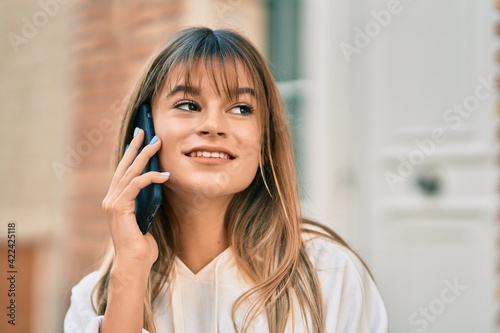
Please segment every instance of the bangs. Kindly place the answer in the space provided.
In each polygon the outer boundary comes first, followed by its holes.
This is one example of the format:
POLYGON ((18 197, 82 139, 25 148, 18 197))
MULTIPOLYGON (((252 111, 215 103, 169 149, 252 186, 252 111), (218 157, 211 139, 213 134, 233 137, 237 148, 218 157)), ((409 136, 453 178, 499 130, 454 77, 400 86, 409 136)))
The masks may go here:
POLYGON ((165 86, 174 87, 181 84, 187 86, 196 87, 200 85, 203 75, 209 80, 215 92, 220 96, 233 100, 237 98, 241 76, 248 80, 254 90, 257 101, 265 101, 262 80, 258 70, 253 66, 251 61, 241 51, 241 46, 238 40, 232 40, 230 35, 226 36, 218 35, 218 31, 208 31, 202 35, 194 36, 179 43, 173 51, 169 61, 165 61, 162 79, 156 84, 155 95, 165 86))

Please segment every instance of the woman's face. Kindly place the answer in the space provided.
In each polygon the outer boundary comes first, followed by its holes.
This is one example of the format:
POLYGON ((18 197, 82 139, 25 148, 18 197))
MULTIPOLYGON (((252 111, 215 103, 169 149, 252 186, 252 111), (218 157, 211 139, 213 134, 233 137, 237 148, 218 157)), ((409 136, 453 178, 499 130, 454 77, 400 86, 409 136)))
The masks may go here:
MULTIPOLYGON (((216 73, 215 77, 221 88, 219 94, 204 66, 197 66, 198 70, 191 71, 190 86, 184 81, 180 71, 174 69, 161 90, 153 102, 153 118, 156 135, 161 139, 162 145, 159 155, 161 170, 170 172, 170 179, 165 184, 172 194, 193 199, 193 204, 200 203, 205 199, 220 197, 230 198, 235 194, 247 188, 252 181, 257 171, 259 163, 262 131, 261 118, 262 110, 258 109, 252 80, 242 66, 237 66, 237 89, 234 93, 234 100, 225 95, 222 82, 224 78, 216 73)), ((229 82, 236 80, 236 73, 228 72, 235 77, 229 77, 229 82)))

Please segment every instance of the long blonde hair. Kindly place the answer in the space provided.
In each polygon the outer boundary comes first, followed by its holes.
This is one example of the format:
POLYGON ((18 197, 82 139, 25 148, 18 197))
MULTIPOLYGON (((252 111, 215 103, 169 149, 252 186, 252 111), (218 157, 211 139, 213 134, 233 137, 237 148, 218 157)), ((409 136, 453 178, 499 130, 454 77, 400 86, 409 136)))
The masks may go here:
MULTIPOLYGON (((201 27, 185 29, 177 34, 151 57, 129 97, 120 131, 116 157, 117 164, 122 157, 125 144, 131 140, 133 130, 132 120, 139 105, 153 100, 174 68, 181 68, 186 80, 190 78, 192 70, 201 62, 205 65, 213 83, 223 92, 229 95, 237 84, 227 79, 230 71, 236 72, 236 64, 242 64, 253 80, 258 107, 262 112, 262 142, 260 167, 251 184, 242 192, 235 194, 226 212, 224 221, 228 239, 239 269, 249 280, 253 287, 238 298, 233 306, 232 315, 235 329, 240 332, 247 332, 253 319, 262 313, 266 315, 270 332, 283 333, 288 320, 293 315, 294 299, 298 303, 302 316, 311 332, 324 332, 325 313, 320 284, 315 270, 306 253, 302 239, 302 232, 307 231, 304 225, 313 223, 302 219, 299 204, 298 189, 291 138, 285 111, 278 89, 265 60, 251 43, 239 34, 229 30, 216 30, 201 27), (237 309, 251 300, 247 310, 242 324, 239 328, 234 320, 237 309), (218 82, 221 69, 226 79, 218 82)), ((176 252, 176 218, 169 206, 169 201, 165 199, 149 231, 157 241, 160 255, 152 268, 144 301, 144 328, 156 333, 153 317, 152 303, 169 278, 176 252)), ((113 264, 112 248, 102 266, 102 276, 95 287, 92 296, 96 299, 95 309, 98 314, 104 314, 106 308, 110 271, 113 264)), ((346 245, 333 231, 324 228, 327 237, 346 245)))

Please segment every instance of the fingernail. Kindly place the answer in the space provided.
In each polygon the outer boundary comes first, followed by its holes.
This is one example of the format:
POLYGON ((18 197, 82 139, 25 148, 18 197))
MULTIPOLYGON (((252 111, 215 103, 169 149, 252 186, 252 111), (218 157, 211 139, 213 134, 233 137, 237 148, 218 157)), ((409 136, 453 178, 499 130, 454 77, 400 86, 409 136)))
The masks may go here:
POLYGON ((126 144, 125 149, 125 153, 127 151, 130 145, 128 144, 126 144))
POLYGON ((134 137, 139 133, 139 129, 137 126, 134 131, 133 137, 134 137))
POLYGON ((168 177, 170 176, 170 172, 161 172, 160 174, 163 176, 168 177))
POLYGON ((154 136, 150 142, 149 144, 151 145, 157 142, 159 139, 157 136, 154 136))

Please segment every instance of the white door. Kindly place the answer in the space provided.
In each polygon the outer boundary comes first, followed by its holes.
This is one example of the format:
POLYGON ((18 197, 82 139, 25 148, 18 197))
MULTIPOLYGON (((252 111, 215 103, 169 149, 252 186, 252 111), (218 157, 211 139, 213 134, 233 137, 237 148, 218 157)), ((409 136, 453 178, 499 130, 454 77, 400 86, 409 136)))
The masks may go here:
MULTIPOLYGON (((349 12, 331 12, 331 20, 341 25, 330 24, 332 42, 328 42, 330 58, 315 55, 314 51, 306 51, 306 61, 316 61, 306 66, 306 74, 321 81, 320 67, 324 69, 324 85, 319 92, 309 92, 308 99, 323 91, 330 92, 323 102, 336 97, 328 123, 331 132, 323 131, 338 149, 340 162, 335 152, 324 154, 308 166, 311 198, 322 198, 327 194, 349 199, 332 202, 330 197, 315 207, 321 214, 340 218, 340 228, 370 264, 388 308, 391 332, 451 332, 455 333, 494 332, 497 312, 495 259, 500 252, 495 242, 499 233, 495 224, 498 196, 498 167, 495 163, 497 144, 495 110, 498 97, 491 81, 497 66, 493 61, 496 41, 493 31, 496 12, 491 1, 453 0, 426 1, 420 0, 350 2, 332 1, 349 12), (350 209, 341 216, 336 215, 333 207, 337 202, 347 203, 350 209), (339 172, 350 173, 348 185, 341 187, 331 179, 340 179, 339 172), (329 168, 334 173, 326 178, 320 172, 329 168), (341 163, 350 171, 338 169, 341 163)), ((307 9, 306 23, 315 24, 312 19, 315 6, 332 8, 336 6, 315 0, 307 9)), ((317 128, 312 138, 320 138, 322 126, 311 114, 310 129, 317 128)), ((312 139, 308 147, 313 150, 319 143, 312 139)), ((308 113, 321 115, 321 111, 306 109, 308 113)))

